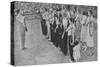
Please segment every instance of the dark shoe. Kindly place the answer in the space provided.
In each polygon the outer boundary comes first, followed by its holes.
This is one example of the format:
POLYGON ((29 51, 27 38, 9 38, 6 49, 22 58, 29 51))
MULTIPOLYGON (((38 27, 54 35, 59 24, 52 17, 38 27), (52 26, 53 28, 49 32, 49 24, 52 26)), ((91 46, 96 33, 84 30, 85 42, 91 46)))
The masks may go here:
POLYGON ((49 37, 46 37, 46 39, 49 39, 49 37))
POLYGON ((25 48, 22 48, 22 50, 26 50, 28 48, 23 47, 25 48))

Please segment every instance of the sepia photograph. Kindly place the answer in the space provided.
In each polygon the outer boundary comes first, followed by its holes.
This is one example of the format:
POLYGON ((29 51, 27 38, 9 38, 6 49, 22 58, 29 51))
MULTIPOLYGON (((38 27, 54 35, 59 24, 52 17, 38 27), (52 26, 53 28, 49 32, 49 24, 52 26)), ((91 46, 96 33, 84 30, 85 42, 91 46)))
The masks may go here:
POLYGON ((84 62, 97 61, 97 47, 98 49, 97 42, 97 29, 98 21, 97 23, 98 16, 97 12, 98 8, 97 6, 86 5, 70 4, 66 4, 50 3, 32 2, 18 1, 14 1, 12 2, 11 3, 11 45, 11 65, 17 66, 32 65, 52 64, 65 63, 75 63, 84 62))

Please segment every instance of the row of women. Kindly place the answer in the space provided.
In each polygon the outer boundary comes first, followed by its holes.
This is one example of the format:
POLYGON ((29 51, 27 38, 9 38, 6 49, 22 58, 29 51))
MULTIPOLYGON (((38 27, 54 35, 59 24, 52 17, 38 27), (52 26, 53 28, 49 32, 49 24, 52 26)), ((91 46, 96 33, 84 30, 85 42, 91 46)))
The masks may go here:
MULTIPOLYGON (((64 54, 65 55, 70 57, 71 61, 76 62, 74 61, 79 61, 81 57, 81 51, 80 53, 81 47, 82 46, 83 46, 85 51, 86 50, 89 48, 90 49, 94 47, 95 46, 93 38, 94 36, 94 25, 97 21, 96 18, 93 17, 93 13, 92 10, 85 11, 84 10, 81 14, 78 9, 74 10, 76 9, 70 9, 72 10, 65 9, 67 8, 53 10, 52 8, 41 8, 40 11, 41 15, 40 13, 41 19, 41 24, 43 35, 45 35, 48 40, 53 43, 56 47, 61 49, 61 50, 64 54)), ((88 53, 91 54, 92 54, 92 52, 88 53)))

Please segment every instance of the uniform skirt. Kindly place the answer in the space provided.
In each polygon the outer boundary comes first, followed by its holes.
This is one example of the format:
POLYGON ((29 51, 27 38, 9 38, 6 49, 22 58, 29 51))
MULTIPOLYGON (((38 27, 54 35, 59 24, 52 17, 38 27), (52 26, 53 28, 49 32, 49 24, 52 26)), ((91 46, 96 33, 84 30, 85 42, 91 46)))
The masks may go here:
POLYGON ((46 22, 43 18, 41 21, 41 22, 42 34, 46 36, 47 34, 47 29, 46 22))
POLYGON ((20 43, 21 44, 20 47, 23 48, 25 47, 25 37, 26 33, 25 30, 25 26, 21 23, 18 21, 17 20, 18 24, 18 30, 20 43))

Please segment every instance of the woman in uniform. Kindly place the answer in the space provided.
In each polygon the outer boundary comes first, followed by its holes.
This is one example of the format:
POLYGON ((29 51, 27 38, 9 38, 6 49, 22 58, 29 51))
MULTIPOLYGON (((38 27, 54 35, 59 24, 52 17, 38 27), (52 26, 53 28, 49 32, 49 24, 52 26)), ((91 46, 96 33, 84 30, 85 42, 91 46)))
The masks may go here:
POLYGON ((18 24, 18 29, 20 40, 21 48, 23 49, 27 48, 25 46, 25 38, 27 29, 25 21, 25 17, 23 13, 23 10, 21 8, 18 12, 17 17, 16 15, 16 20, 15 20, 18 24))
POLYGON ((75 24, 74 19, 70 18, 69 23, 70 24, 66 30, 67 33, 68 31, 68 42, 69 52, 70 56, 69 54, 71 61, 75 62, 75 60, 73 56, 73 52, 74 40, 74 36, 75 28, 75 24))

